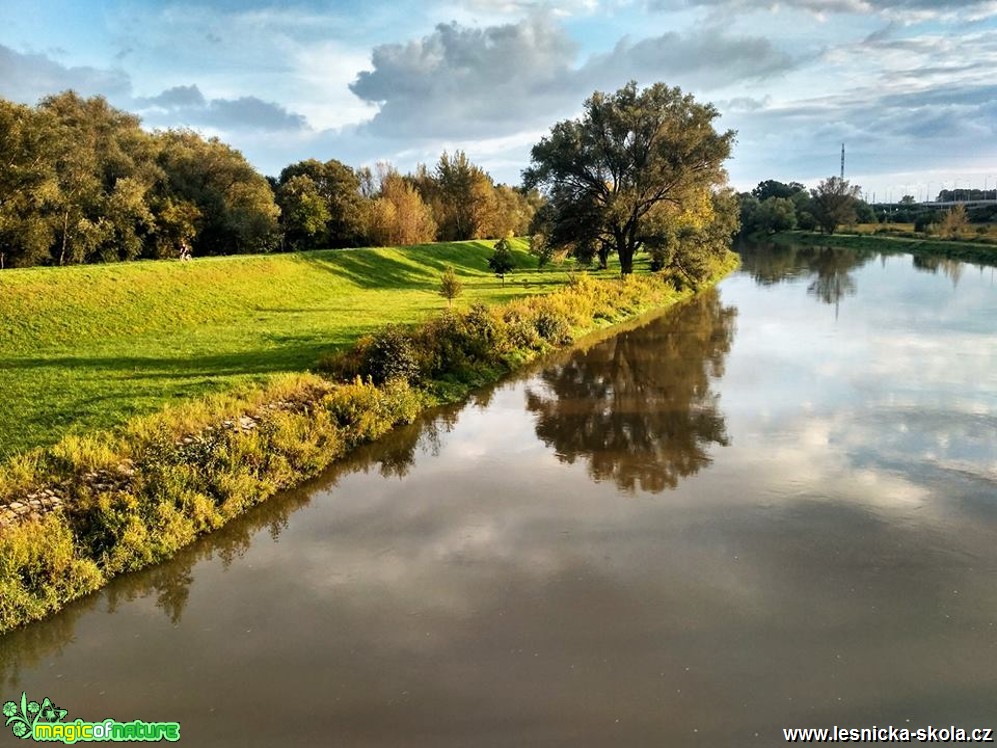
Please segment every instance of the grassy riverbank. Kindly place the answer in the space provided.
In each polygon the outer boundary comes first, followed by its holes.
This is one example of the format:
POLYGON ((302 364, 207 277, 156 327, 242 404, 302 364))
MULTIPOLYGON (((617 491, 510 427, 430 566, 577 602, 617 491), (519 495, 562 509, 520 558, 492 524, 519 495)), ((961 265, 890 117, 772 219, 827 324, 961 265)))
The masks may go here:
MULTIPOLYGON (((494 378, 589 332, 674 303, 691 295, 659 275, 647 274, 616 280, 574 279, 557 292, 441 315, 413 328, 392 327, 361 339, 352 351, 334 345, 323 366, 326 376, 302 373, 272 377, 265 383, 243 382, 225 391, 183 402, 149 416, 131 418, 113 431, 67 436, 54 445, 17 456, 0 471, 0 503, 22 507, 42 497, 57 497, 59 509, 12 522, 0 530, 0 632, 37 619, 98 588, 116 575, 165 560, 200 535, 215 529, 255 504, 314 475, 355 446, 377 438, 397 424, 410 422, 422 408, 463 395, 472 386, 494 378)), ((738 263, 733 253, 713 272, 713 281, 725 276, 738 263)))
POLYGON ((276 374, 309 370, 324 351, 352 346, 361 335, 387 323, 419 321, 447 306, 437 292, 441 270, 452 265, 466 289, 459 303, 503 303, 515 298, 555 290, 567 281, 567 273, 552 269, 539 272, 523 241, 515 241, 513 253, 517 269, 504 284, 487 269, 493 242, 474 241, 409 247, 197 259, 188 263, 164 261, 60 268, 36 268, 0 272, 0 458, 34 447, 53 444, 67 434, 112 427, 140 415, 155 413, 167 403, 263 381, 276 374))
POLYGON ((984 243, 937 239, 923 239, 876 235, 835 234, 831 236, 809 232, 796 231, 777 234, 770 239, 777 244, 798 244, 810 246, 829 246, 853 249, 865 249, 879 251, 892 251, 941 256, 968 262, 992 265, 997 264, 997 245, 984 243))

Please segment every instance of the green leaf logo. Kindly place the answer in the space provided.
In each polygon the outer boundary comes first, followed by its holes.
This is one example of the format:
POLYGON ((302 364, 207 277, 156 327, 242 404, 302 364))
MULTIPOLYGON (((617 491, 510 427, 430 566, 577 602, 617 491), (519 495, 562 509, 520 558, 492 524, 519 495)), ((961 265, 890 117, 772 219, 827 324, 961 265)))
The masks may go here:
POLYGON ((6 719, 5 726, 11 727, 14 736, 21 739, 26 739, 33 734, 33 728, 36 723, 54 723, 61 722, 66 716, 68 711, 57 707, 47 697, 40 703, 27 700, 26 692, 22 692, 20 704, 13 701, 6 701, 2 707, 2 714, 6 719))

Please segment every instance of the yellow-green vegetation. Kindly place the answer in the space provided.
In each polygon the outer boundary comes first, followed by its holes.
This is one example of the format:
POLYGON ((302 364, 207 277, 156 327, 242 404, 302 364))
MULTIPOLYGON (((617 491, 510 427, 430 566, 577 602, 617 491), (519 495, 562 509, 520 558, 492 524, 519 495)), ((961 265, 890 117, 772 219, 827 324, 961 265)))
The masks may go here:
POLYGON ((452 265, 465 290, 458 304, 499 303, 521 296, 551 291, 566 282, 567 273, 553 270, 538 273, 524 241, 512 241, 516 269, 504 286, 488 267, 493 242, 477 241, 398 248, 323 251, 281 255, 206 258, 189 262, 165 261, 58 268, 34 268, 0 272, 0 458, 59 440, 63 435, 111 427, 137 415, 153 413, 169 402, 223 390, 283 372, 297 372, 311 368, 322 353, 350 346, 363 334, 388 323, 418 321, 447 306, 439 294, 440 274, 452 265))
MULTIPOLYGON (((54 445, 17 455, 0 472, 0 504, 55 489, 65 502, 57 511, 0 529, 0 631, 34 620, 101 586, 112 576, 162 561, 199 535, 217 528, 252 505, 315 474, 352 447, 378 437, 397 424, 408 422, 425 406, 461 395, 471 386, 502 373, 591 331, 673 303, 692 294, 672 277, 658 273, 611 280, 571 277, 561 290, 489 307, 478 304, 464 311, 448 311, 415 327, 392 326, 362 338, 353 350, 345 350, 346 339, 329 338, 340 348, 323 359, 324 376, 302 373, 271 376, 266 383, 239 382, 238 374, 224 370, 233 388, 174 405, 149 416, 135 417, 110 432, 66 436, 54 445)), ((434 291, 438 273, 425 274, 394 251, 322 257, 323 272, 335 278, 344 274, 342 262, 359 263, 345 281, 356 287, 372 286, 382 258, 392 258, 379 283, 399 285, 399 295, 420 290, 437 304, 443 301, 434 291)), ((477 284, 467 262, 456 254, 431 260, 464 268, 470 295, 477 284)), ((730 252, 709 273, 711 282, 723 276, 738 263, 730 252)), ((321 350, 321 330, 315 321, 305 350, 313 354, 321 350)), ((230 330, 208 304, 199 314, 216 329, 230 330)), ((380 313, 369 308, 353 307, 372 324, 380 313)), ((502 287, 481 285, 479 299, 498 293, 502 287)), ((371 297, 369 303, 389 307, 391 296, 371 297)), ((265 358, 259 349, 249 345, 247 355, 265 358)), ((238 370, 239 354, 232 352, 231 367, 238 370)), ((288 306, 290 295, 275 295, 288 306)), ((275 258, 292 263, 310 259, 275 258)), ((136 273, 139 265, 119 268, 136 273)), ((251 263, 268 258, 240 258, 251 263)), ((479 256, 483 274, 487 258, 479 256)))
POLYGON ((893 236, 903 238, 917 238, 940 241, 945 240, 951 240, 975 243, 989 243, 997 245, 997 225, 985 223, 969 223, 956 229, 953 235, 946 236, 942 230, 941 222, 930 232, 916 232, 915 223, 862 223, 847 227, 846 233, 854 233, 860 235, 870 235, 893 236))

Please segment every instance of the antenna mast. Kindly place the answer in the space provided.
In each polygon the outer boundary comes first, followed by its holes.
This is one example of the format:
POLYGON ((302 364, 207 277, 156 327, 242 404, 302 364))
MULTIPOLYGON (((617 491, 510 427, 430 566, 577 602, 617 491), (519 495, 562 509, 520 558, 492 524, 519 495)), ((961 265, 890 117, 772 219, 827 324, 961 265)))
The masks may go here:
POLYGON ((845 166, 845 145, 846 144, 842 143, 841 150, 840 176, 841 179, 844 180, 845 166))

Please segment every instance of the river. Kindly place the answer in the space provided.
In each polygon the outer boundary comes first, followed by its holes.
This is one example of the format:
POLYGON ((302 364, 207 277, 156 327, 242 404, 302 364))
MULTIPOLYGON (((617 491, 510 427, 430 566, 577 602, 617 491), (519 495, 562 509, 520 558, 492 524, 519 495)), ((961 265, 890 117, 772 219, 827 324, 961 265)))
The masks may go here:
POLYGON ((50 619, 0 638, 1 699, 49 697, 73 718, 178 721, 183 743, 201 746, 734 746, 783 744, 782 727, 993 726, 997 693, 997 296, 992 268, 840 250, 786 248, 745 252, 743 268, 715 289, 664 315, 561 355, 357 452, 317 481, 259 507, 163 566, 123 578, 50 619))

